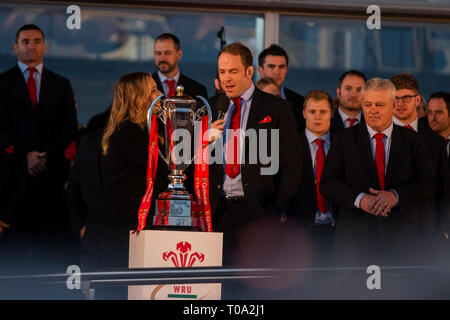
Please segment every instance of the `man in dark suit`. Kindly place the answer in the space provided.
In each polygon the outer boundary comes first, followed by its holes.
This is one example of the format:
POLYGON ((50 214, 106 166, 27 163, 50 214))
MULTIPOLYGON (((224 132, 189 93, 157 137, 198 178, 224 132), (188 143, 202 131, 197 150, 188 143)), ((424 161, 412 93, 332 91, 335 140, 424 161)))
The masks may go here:
POLYGON ((332 110, 332 99, 326 92, 318 90, 313 90, 306 95, 303 110, 303 115, 306 121, 306 129, 300 133, 300 144, 302 159, 302 168, 301 183, 295 197, 289 213, 289 220, 297 221, 308 234, 312 242, 313 256, 312 265, 322 265, 330 260, 335 221, 335 209, 330 201, 323 196, 318 190, 320 182, 325 159, 330 147, 331 137, 329 130, 332 110))
POLYGON ((207 98, 207 90, 205 86, 181 73, 178 64, 181 59, 183 54, 178 37, 172 34, 164 33, 157 37, 154 50, 155 56, 155 63, 158 71, 153 73, 153 77, 157 85, 158 90, 164 93, 167 98, 176 94, 176 87, 181 84, 184 88, 184 93, 194 98, 198 95, 207 98))
POLYGON ((428 108, 427 112, 428 120, 429 125, 432 130, 440 135, 445 139, 447 152, 447 156, 450 162, 450 93, 442 91, 432 93, 428 101, 428 108))
POLYGON ((431 231, 425 229, 421 222, 428 219, 428 214, 433 214, 432 199, 434 191, 432 162, 427 151, 425 139, 413 131, 393 124, 392 119, 394 110, 395 88, 390 80, 375 78, 365 83, 362 106, 366 123, 357 125, 349 129, 336 132, 333 137, 333 143, 326 159, 319 190, 339 206, 339 215, 336 220, 335 257, 335 264, 367 266, 371 264, 379 265, 389 263, 402 264, 430 262, 423 259, 428 251, 427 244, 431 231))
POLYGON ((282 98, 290 102, 294 116, 298 125, 299 132, 305 129, 305 121, 302 115, 304 97, 301 95, 289 89, 284 86, 285 78, 287 74, 289 60, 286 51, 281 47, 275 44, 273 44, 261 52, 258 58, 258 71, 261 78, 272 78, 279 88, 282 98))
MULTIPOLYGON (((221 85, 225 92, 214 101, 227 100, 227 110, 224 122, 225 134, 223 139, 216 140, 215 155, 217 161, 210 165, 210 196, 214 231, 224 232, 224 265, 263 265, 275 262, 280 252, 280 239, 282 223, 285 219, 287 210, 299 184, 301 171, 301 164, 298 135, 295 121, 288 103, 279 98, 261 91, 255 87, 252 81, 253 72, 251 51, 240 42, 227 45, 221 52, 218 59, 218 68, 221 85), (216 145, 223 140, 223 149, 216 145), (266 155, 272 157, 267 160, 266 155)), ((218 109, 215 103, 213 110, 218 109)))
POLYGON ((74 95, 69 80, 44 67, 43 58, 45 51, 44 35, 41 29, 34 25, 25 25, 18 30, 14 48, 19 60, 17 65, 0 75, 0 108, 5 115, 13 137, 13 143, 2 151, 14 155, 20 165, 16 168, 17 180, 21 183, 15 190, 16 196, 8 200, 15 202, 7 204, 14 221, 10 228, 11 240, 14 244, 21 242, 28 256, 38 255, 37 259, 48 256, 48 262, 55 258, 55 246, 61 245, 61 232, 67 228, 68 220, 62 213, 64 202, 64 185, 69 169, 63 152, 75 137, 77 130, 77 120, 74 95), (12 241, 13 235, 18 236, 17 241, 12 241))
POLYGON ((446 152, 445 139, 430 129, 427 118, 418 119, 417 108, 421 102, 421 97, 417 80, 411 74, 403 73, 390 78, 396 89, 395 107, 393 120, 394 124, 414 130, 425 137, 429 153, 433 166, 433 176, 435 181, 436 191, 435 196, 436 216, 437 220, 428 222, 435 225, 438 239, 444 240, 445 227, 443 222, 447 219, 444 218, 450 209, 449 205, 450 199, 450 183, 448 163, 446 152))
POLYGON ((361 72, 357 70, 349 70, 342 74, 339 81, 339 85, 336 91, 339 102, 339 106, 334 113, 331 123, 331 132, 345 128, 351 127, 359 123, 364 123, 364 117, 361 110, 362 92, 366 78, 366 76, 361 72))

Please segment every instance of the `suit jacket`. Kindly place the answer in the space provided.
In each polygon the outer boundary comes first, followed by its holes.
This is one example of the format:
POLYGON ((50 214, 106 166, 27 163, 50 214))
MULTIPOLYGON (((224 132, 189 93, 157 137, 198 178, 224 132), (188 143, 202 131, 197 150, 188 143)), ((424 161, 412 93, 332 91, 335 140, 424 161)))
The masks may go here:
POLYGON ((425 117, 418 120, 418 130, 419 134, 423 135, 427 143, 427 147, 433 164, 433 175, 436 188, 436 192, 434 197, 436 209, 436 229, 438 233, 438 237, 442 237, 443 232, 448 232, 449 223, 450 221, 450 177, 445 140, 442 136, 432 131, 429 125, 427 117, 425 117))
POLYGON ((304 97, 301 95, 285 87, 284 89, 286 98, 286 100, 290 102, 292 110, 294 117, 297 122, 298 126, 298 131, 300 132, 304 130, 306 126, 305 120, 303 116, 303 111, 304 97))
MULTIPOLYGON (((42 73, 39 100, 35 111, 33 111, 25 79, 19 67, 17 65, 0 75, 0 111, 7 121, 12 138, 17 162, 21 166, 16 168, 23 182, 20 193, 23 195, 29 188, 30 181, 34 184, 34 190, 41 192, 44 197, 48 193, 52 195, 54 202, 58 203, 56 197, 62 196, 64 182, 68 175, 69 168, 63 152, 75 138, 77 131, 77 120, 74 95, 69 80, 44 67, 42 73), (47 156, 46 171, 38 178, 32 178, 27 172, 26 154, 31 151, 46 152, 47 156)), ((43 214, 48 210, 54 211, 55 204, 42 207, 37 206, 36 210, 43 214)), ((17 204, 24 203, 19 200, 17 204)))
MULTIPOLYGON (((286 101, 255 88, 247 123, 246 130, 255 129, 258 141, 260 137, 259 129, 279 129, 279 143, 275 145, 270 144, 270 131, 268 131, 268 154, 277 150, 273 148, 279 147, 279 172, 275 175, 261 175, 260 169, 270 165, 263 165, 258 157, 257 164, 249 164, 249 139, 245 139, 245 159, 241 167, 242 182, 245 196, 248 202, 255 204, 255 208, 264 208, 273 212, 286 211, 299 185, 301 174, 301 163, 299 138, 291 109, 286 101), (271 118, 271 122, 260 123, 267 115, 271 118)), ((214 214, 223 191, 223 164, 210 164, 210 189, 211 209, 214 214)), ((222 94, 217 97, 216 102, 227 98, 222 94)), ((213 114, 216 114, 217 104, 212 104, 213 114)))
MULTIPOLYGON (((192 79, 181 73, 180 74, 179 80, 176 86, 181 84, 184 88, 184 92, 185 94, 194 98, 199 95, 205 98, 205 100, 208 96, 206 87, 200 83, 192 79)), ((153 73, 153 77, 157 85, 158 90, 164 93, 164 89, 162 84, 159 78, 157 70, 153 73)))
POLYGON ((383 256, 377 258, 386 258, 391 262, 394 257, 399 258, 398 263, 407 263, 405 256, 413 256, 412 250, 418 251, 417 242, 421 239, 430 235, 432 226, 428 224, 433 214, 432 199, 434 191, 432 162, 427 151, 425 139, 414 131, 394 125, 385 180, 385 190, 395 189, 399 197, 399 204, 392 209, 387 218, 376 217, 354 207, 354 201, 361 192, 369 193, 369 187, 379 189, 375 163, 372 154, 368 130, 365 125, 360 124, 348 129, 338 131, 334 134, 331 148, 326 159, 319 190, 339 206, 339 213, 336 223, 336 243, 340 257, 345 264, 355 260, 368 262, 381 252, 383 256))
MULTIPOLYGON (((304 131, 300 133, 300 147, 302 159, 302 170, 300 187, 297 191, 293 201, 292 206, 289 212, 289 219, 295 219, 303 226, 308 229, 310 229, 314 226, 317 209, 317 202, 316 181, 310 149, 307 137, 304 131)), ((334 208, 332 202, 330 201, 334 216, 336 208, 334 208)))
MULTIPOLYGON (((330 132, 335 132, 338 130, 345 129, 345 128, 342 117, 341 116, 337 109, 336 109, 331 120, 330 128, 330 132)), ((362 111, 361 113, 361 123, 364 124, 365 122, 364 115, 362 111)))

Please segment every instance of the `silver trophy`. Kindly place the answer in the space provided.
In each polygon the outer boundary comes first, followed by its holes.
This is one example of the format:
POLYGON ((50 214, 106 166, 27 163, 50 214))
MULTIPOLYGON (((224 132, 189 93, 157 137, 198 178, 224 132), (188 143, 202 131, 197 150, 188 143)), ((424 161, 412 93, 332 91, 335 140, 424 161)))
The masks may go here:
MULTIPOLYGON (((176 141, 180 132, 193 138, 194 132, 195 122, 200 120, 203 115, 208 114, 208 130, 211 126, 211 110, 209 105, 205 98, 197 96, 204 104, 200 109, 196 100, 188 96, 183 93, 184 89, 181 85, 176 87, 176 95, 168 98, 163 98, 163 95, 158 96, 153 102, 148 111, 147 117, 149 134, 150 134, 152 117, 154 107, 158 101, 161 101, 160 105, 160 109, 157 116, 164 125, 165 138, 165 155, 158 149, 160 158, 166 163, 171 171, 168 177, 170 182, 166 191, 158 195, 156 203, 156 208, 152 223, 155 226, 167 226, 192 227, 191 210, 191 202, 192 196, 185 188, 183 183, 186 179, 186 175, 183 172, 193 161, 195 157, 189 159, 189 152, 186 154, 179 154, 176 149, 176 141)), ((184 146, 192 149, 191 139, 188 139, 184 146)), ((190 155, 195 155, 195 150, 191 150, 190 155)))

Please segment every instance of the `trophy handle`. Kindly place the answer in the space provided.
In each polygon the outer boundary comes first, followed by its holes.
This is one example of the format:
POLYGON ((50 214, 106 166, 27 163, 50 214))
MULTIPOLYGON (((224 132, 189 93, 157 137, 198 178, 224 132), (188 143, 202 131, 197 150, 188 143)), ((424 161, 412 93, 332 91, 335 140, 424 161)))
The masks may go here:
MULTIPOLYGON (((152 119, 153 109, 156 103, 163 97, 164 97, 164 94, 161 94, 153 101, 149 109, 148 110, 147 115, 148 131, 149 135, 150 135, 152 119)), ((169 165, 169 163, 165 158, 161 152, 159 148, 158 147, 158 151, 160 158, 162 158, 167 165, 169 165)))
MULTIPOLYGON (((207 109, 208 117, 208 130, 211 129, 212 118, 212 114, 211 109, 209 104, 205 98, 201 96, 195 96, 198 98, 203 102, 207 109)), ((194 151, 194 155, 192 159, 191 158, 191 163, 194 163, 195 161, 196 155, 194 151)), ((191 119, 194 121, 195 121, 195 119, 191 119)))
POLYGON ((211 109, 209 104, 205 98, 201 96, 197 96, 197 98, 198 98, 203 102, 207 109, 208 113, 208 129, 212 128, 211 127, 212 119, 212 114, 211 109))

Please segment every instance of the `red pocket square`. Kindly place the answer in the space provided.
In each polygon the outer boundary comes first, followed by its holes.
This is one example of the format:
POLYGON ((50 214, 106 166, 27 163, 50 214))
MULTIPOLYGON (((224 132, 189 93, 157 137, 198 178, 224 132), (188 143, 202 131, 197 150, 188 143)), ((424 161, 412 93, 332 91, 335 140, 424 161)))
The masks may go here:
POLYGON ((272 122, 272 118, 270 116, 266 116, 264 119, 259 122, 259 124, 268 123, 272 122))
POLYGON ((15 146, 11 145, 10 146, 4 149, 4 153, 6 154, 10 154, 15 153, 14 147, 15 146))

